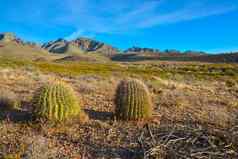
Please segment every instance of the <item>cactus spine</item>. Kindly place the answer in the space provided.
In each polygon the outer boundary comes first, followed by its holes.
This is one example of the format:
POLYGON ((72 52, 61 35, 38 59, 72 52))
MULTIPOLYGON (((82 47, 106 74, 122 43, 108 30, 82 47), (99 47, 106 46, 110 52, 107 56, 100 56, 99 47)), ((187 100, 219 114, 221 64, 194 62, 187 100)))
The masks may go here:
POLYGON ((69 119, 69 118, 80 114, 81 111, 78 99, 77 98, 73 89, 68 85, 62 82, 57 82, 53 83, 49 83, 40 88, 36 93, 33 99, 34 107, 34 111, 36 115, 36 116, 40 117, 45 118, 52 121, 63 121, 69 119))
POLYGON ((115 103, 116 105, 115 114, 118 119, 127 120, 140 120, 150 118, 152 115, 152 106, 150 96, 148 89, 144 84, 144 83, 138 80, 134 79, 130 79, 128 80, 124 80, 119 84, 117 89, 115 103))

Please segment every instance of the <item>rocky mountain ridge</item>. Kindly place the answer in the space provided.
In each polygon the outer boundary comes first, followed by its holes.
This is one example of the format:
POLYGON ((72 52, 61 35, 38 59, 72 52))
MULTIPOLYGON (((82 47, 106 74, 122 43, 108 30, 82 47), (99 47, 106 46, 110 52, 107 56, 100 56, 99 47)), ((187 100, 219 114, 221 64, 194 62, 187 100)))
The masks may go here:
POLYGON ((78 38, 74 40, 68 41, 69 40, 60 39, 46 43, 40 46, 35 43, 31 42, 27 42, 18 37, 13 33, 8 32, 0 34, 0 52, 14 52, 14 54, 24 52, 36 53, 37 56, 41 54, 42 52, 50 54, 62 54, 62 56, 68 56, 71 58, 67 58, 67 61, 88 60, 89 59, 94 61, 98 58, 102 58, 102 62, 106 57, 108 60, 123 61, 160 60, 190 61, 213 62, 227 62, 238 63, 238 53, 226 53, 214 55, 208 54, 204 52, 198 51, 190 51, 192 50, 182 52, 174 49, 167 50, 161 51, 158 49, 149 48, 133 47, 129 48, 123 52, 116 48, 108 44, 91 39, 87 38, 78 38))
MULTIPOLYGON (((15 36, 15 34, 10 32, 5 32, 7 33, 0 33, 0 42, 4 42, 5 43, 10 42, 14 42, 19 45, 26 45, 34 47, 40 47, 52 53, 57 53, 61 54, 68 53, 97 53, 110 57, 114 56, 121 52, 119 49, 103 42, 102 42, 92 39, 81 37, 74 40, 66 40, 61 38, 54 41, 47 42, 40 46, 33 42, 27 42, 15 36)), ((151 54, 153 55, 155 53, 160 55, 161 56, 198 56, 207 54, 205 52, 193 51, 188 51, 182 52, 174 49, 162 51, 158 50, 160 49, 138 47, 134 46, 135 47, 128 48, 127 50, 123 51, 123 53, 132 54, 130 53, 137 54, 151 54)))
POLYGON ((34 47, 38 47, 39 49, 40 45, 37 44, 37 43, 25 41, 15 35, 14 33, 10 32, 6 32, 4 33, 0 33, 0 42, 5 43, 13 42, 14 43, 19 45, 23 45, 23 46, 25 45, 34 47))
POLYGON ((69 41, 62 39, 58 39, 58 40, 43 44, 42 47, 50 52, 54 53, 58 53, 73 52, 84 52, 99 53, 108 57, 112 56, 118 53, 119 51, 119 50, 107 44, 94 40, 86 38, 77 38, 77 39, 69 41))
POLYGON ((129 48, 123 52, 128 53, 147 53, 145 52, 149 53, 147 52, 152 53, 160 53, 160 50, 159 49, 147 48, 143 48, 134 46, 130 48, 129 48))
POLYGON ((207 53, 201 51, 197 51, 189 50, 182 52, 178 50, 173 49, 169 49, 162 51, 158 50, 160 49, 148 48, 134 47, 136 46, 129 48, 128 49, 124 51, 124 53, 135 54, 154 54, 152 53, 160 54, 160 56, 197 56, 206 55, 207 53))

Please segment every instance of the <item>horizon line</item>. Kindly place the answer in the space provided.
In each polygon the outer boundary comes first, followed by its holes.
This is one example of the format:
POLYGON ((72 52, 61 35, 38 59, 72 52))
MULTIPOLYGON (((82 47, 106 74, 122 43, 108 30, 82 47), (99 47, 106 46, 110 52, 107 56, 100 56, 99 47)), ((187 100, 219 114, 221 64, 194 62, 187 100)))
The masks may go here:
POLYGON ((84 36, 79 36, 75 38, 70 40, 64 37, 65 38, 59 37, 60 38, 55 38, 52 40, 47 41, 43 42, 31 40, 27 40, 23 39, 14 32, 8 31, 2 31, 4 32, 0 32, 0 36, 2 34, 8 33, 12 33, 16 38, 20 39, 24 42, 30 42, 38 44, 41 46, 46 43, 53 42, 54 42, 61 39, 66 41, 69 42, 78 39, 82 39, 82 38, 91 40, 102 43, 108 45, 109 45, 114 48, 118 50, 120 51, 118 52, 124 52, 131 48, 135 47, 143 49, 150 49, 157 50, 160 52, 164 52, 167 50, 175 50, 181 53, 184 53, 188 51, 197 52, 201 52, 207 54, 214 54, 214 55, 218 54, 222 54, 237 53, 238 52, 238 48, 231 49, 227 49, 223 48, 219 49, 215 48, 216 49, 205 50, 187 49, 178 49, 172 48, 162 49, 151 47, 147 47, 135 45, 131 45, 131 47, 124 48, 124 49, 112 44, 104 42, 104 41, 96 39, 96 38, 84 36))

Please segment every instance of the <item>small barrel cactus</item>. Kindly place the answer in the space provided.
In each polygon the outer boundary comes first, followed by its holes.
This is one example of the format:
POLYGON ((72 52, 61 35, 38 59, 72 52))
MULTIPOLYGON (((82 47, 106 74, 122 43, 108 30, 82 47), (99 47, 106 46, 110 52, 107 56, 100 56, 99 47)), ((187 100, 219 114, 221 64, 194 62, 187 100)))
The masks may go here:
POLYGON ((56 82, 54 83, 49 83, 40 88, 36 93, 33 99, 34 108, 34 112, 36 116, 40 117, 45 118, 51 121, 63 121, 69 119, 69 118, 80 114, 81 110, 80 107, 79 102, 73 89, 68 85, 62 82, 56 82))
POLYGON ((138 120, 147 119, 151 117, 152 115, 152 105, 150 95, 148 89, 144 84, 144 83, 138 80, 134 79, 130 79, 128 80, 124 80, 119 84, 117 89, 115 102, 116 106, 115 113, 117 119, 128 120, 138 120))

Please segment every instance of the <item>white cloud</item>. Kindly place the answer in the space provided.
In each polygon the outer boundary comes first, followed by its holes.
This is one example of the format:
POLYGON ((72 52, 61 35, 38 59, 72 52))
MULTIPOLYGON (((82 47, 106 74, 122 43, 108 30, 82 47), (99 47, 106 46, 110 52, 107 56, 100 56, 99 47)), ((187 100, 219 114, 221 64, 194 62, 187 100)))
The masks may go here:
POLYGON ((192 20, 196 19, 210 16, 223 14, 228 12, 233 11, 238 8, 235 6, 206 6, 199 4, 201 5, 193 5, 190 7, 186 7, 175 11, 170 13, 159 15, 155 15, 153 16, 149 19, 142 22, 138 24, 138 27, 143 28, 152 27, 158 25, 166 24, 171 23, 177 23, 179 22, 192 20))
POLYGON ((145 17, 150 15, 151 13, 151 12, 155 11, 155 9, 163 2, 161 1, 153 1, 151 2, 147 2, 143 3, 136 7, 131 9, 129 12, 125 13, 121 16, 117 18, 117 23, 121 23, 123 24, 127 23, 131 23, 131 20, 135 21, 135 20, 139 21, 143 18, 144 19, 145 17))
POLYGON ((71 40, 83 35, 84 31, 82 30, 78 30, 74 32, 73 33, 66 37, 65 38, 65 39, 70 40, 71 40))
POLYGON ((88 32, 80 29, 78 30, 77 30, 68 36, 64 38, 67 40, 72 40, 77 38, 80 37, 94 38, 95 36, 95 34, 91 33, 88 32))
POLYGON ((131 0, 130 2, 127 0, 115 1, 107 0, 99 1, 93 0, 89 1, 85 0, 68 0, 66 4, 67 10, 65 17, 60 18, 62 22, 77 28, 77 30, 68 38, 76 37, 76 35, 86 34, 91 33, 95 34, 100 33, 125 34, 125 33, 129 34, 135 30, 140 29, 144 29, 161 25, 173 23, 178 23, 183 21, 187 21, 205 17, 223 14, 232 11, 236 10, 238 6, 231 3, 211 2, 204 0, 197 2, 184 0, 183 7, 172 7, 167 10, 164 9, 170 5, 168 0, 149 0, 145 1, 131 0))
MULTIPOLYGON (((65 0, 61 1, 53 0, 47 2, 31 3, 26 0, 22 0, 26 2, 16 2, 17 7, 5 10, 3 10, 4 14, 0 16, 7 15, 9 22, 16 22, 24 24, 32 24, 47 28, 61 28, 58 26, 69 26, 77 29, 66 38, 70 38, 82 35, 91 36, 98 33, 126 34, 130 34, 134 31, 140 29, 144 29, 161 25, 175 23, 192 20, 200 18, 222 14, 235 10, 238 8, 237 0, 231 0, 227 1, 219 0, 214 1, 208 0, 190 1, 192 0, 176 0, 172 1, 166 0, 95 0, 65 0)), ((10 6, 2 8, 10 8, 10 6)))

